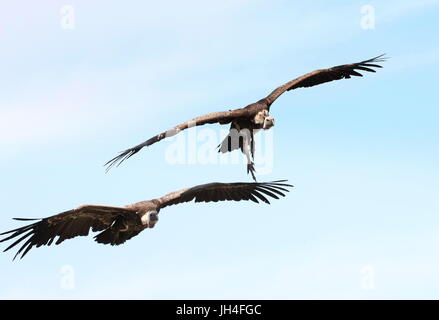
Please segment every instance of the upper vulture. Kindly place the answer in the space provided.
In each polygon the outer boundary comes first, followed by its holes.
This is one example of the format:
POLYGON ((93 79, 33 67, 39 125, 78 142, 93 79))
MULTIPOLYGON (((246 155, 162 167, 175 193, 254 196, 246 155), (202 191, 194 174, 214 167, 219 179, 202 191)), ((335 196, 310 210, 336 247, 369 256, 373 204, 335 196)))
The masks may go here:
POLYGON ((219 152, 225 153, 240 148, 247 158, 247 172, 252 174, 253 178, 256 182, 254 164, 254 141, 253 137, 256 132, 261 129, 266 130, 274 126, 274 118, 269 115, 270 107, 275 100, 286 91, 304 87, 310 87, 335 80, 348 79, 352 76, 362 77, 359 71, 375 72, 374 68, 382 68, 378 63, 386 61, 385 55, 381 55, 374 58, 356 63, 341 65, 326 69, 319 69, 301 76, 286 83, 278 87, 264 98, 243 108, 220 112, 211 113, 197 117, 189 121, 180 124, 171 129, 161 133, 138 145, 124 151, 106 163, 107 171, 114 165, 118 165, 138 152, 145 146, 149 146, 167 137, 173 136, 181 131, 193 126, 197 126, 214 123, 225 124, 231 123, 230 131, 228 135, 219 146, 219 152))
POLYGON ((158 214, 162 208, 173 205, 194 200, 198 202, 215 202, 229 200, 237 201, 248 200, 258 203, 259 200, 269 204, 268 197, 278 199, 284 195, 292 185, 284 183, 288 180, 280 180, 271 182, 255 183, 211 183, 180 190, 166 195, 160 198, 140 202, 121 207, 94 205, 82 205, 74 209, 41 219, 33 219, 15 218, 15 220, 28 221, 39 220, 28 225, 2 233, 0 235, 8 235, 0 241, 2 242, 12 239, 16 240, 3 251, 9 250, 19 243, 23 243, 13 259, 20 254, 22 259, 32 247, 39 247, 43 245, 51 245, 57 236, 55 244, 59 244, 65 240, 79 236, 87 236, 91 228, 93 232, 102 231, 93 238, 99 243, 115 245, 121 244, 135 236, 147 228, 153 228, 158 220, 158 214))

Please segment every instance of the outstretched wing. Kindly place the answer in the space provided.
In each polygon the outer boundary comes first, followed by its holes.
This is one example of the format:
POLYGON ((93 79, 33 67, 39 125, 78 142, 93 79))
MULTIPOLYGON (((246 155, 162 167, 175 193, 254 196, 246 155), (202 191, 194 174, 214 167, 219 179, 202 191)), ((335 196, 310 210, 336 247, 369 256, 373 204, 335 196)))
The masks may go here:
POLYGON ((266 97, 269 106, 282 94, 287 91, 302 87, 310 87, 335 80, 348 79, 354 76, 363 77, 358 71, 376 72, 373 68, 382 68, 382 66, 375 63, 384 62, 386 59, 383 54, 374 58, 357 63, 341 65, 326 69, 320 69, 306 74, 300 77, 290 81, 278 87, 266 97))
POLYGON ((215 123, 226 124, 232 121, 237 118, 246 116, 250 110, 244 108, 222 112, 216 112, 207 114, 193 119, 180 124, 171 129, 161 133, 136 146, 121 152, 115 157, 103 165, 107 167, 107 171, 113 167, 114 165, 119 166, 122 162, 126 160, 138 152, 144 147, 149 146, 165 138, 173 136, 186 129, 191 127, 198 126, 215 123))
MULTIPOLYGON (((15 220, 28 221, 38 221, 22 227, 2 233, 0 235, 8 235, 0 241, 1 242, 13 239, 17 240, 3 251, 7 251, 20 243, 24 242, 16 254, 14 258, 22 252, 21 258, 23 258, 32 247, 39 247, 43 245, 51 245, 55 238, 58 237, 55 244, 59 244, 65 240, 79 236, 84 236, 88 235, 90 229, 94 232, 110 228, 113 224, 124 219, 136 217, 135 210, 121 207, 116 207, 92 205, 84 205, 74 209, 49 217, 41 219, 29 219, 15 218, 15 220)), ((115 244, 117 243, 100 241, 97 239, 98 242, 115 244)))
POLYGON ((181 190, 167 195, 159 199, 158 198, 160 208, 184 202, 189 202, 195 199, 195 202, 204 202, 233 201, 250 200, 259 204, 259 200, 269 204, 269 197, 276 199, 278 199, 285 196, 285 192, 289 191, 287 188, 294 186, 284 183, 288 180, 279 180, 279 181, 256 183, 212 183, 195 186, 196 187, 181 190))

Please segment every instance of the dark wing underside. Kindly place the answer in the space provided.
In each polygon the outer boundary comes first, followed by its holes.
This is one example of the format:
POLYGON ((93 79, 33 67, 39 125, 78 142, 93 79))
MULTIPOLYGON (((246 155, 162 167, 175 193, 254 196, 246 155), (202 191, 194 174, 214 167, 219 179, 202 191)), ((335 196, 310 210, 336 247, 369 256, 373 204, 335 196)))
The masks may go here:
POLYGON ((160 205, 161 208, 179 203, 188 202, 195 200, 195 202, 208 202, 249 200, 258 203, 262 201, 269 204, 270 202, 267 198, 279 199, 279 197, 284 197, 286 192, 290 192, 287 188, 294 186, 284 183, 288 180, 279 180, 279 181, 256 183, 212 183, 200 185, 195 187, 178 191, 167 195, 159 199, 160 205))
POLYGON ((386 60, 383 54, 374 58, 360 62, 351 64, 347 64, 333 67, 332 68, 316 70, 286 83, 276 89, 266 97, 268 104, 270 105, 282 94, 287 91, 302 87, 310 87, 332 81, 343 79, 348 79, 353 76, 362 77, 362 74, 358 71, 377 72, 372 68, 382 68, 382 66, 377 64, 386 60))
POLYGON ((121 153, 112 159, 107 162, 104 166, 106 166, 108 171, 114 166, 118 166, 124 161, 128 159, 132 156, 138 152, 143 148, 151 145, 168 137, 171 137, 188 128, 201 125, 217 123, 222 124, 226 124, 231 122, 235 119, 241 117, 245 117, 248 113, 247 109, 243 108, 229 111, 221 112, 216 112, 204 115, 185 122, 178 125, 171 129, 161 133, 140 144, 136 146, 121 152, 121 153))
POLYGON ((0 240, 2 242, 13 239, 16 240, 3 251, 7 251, 20 243, 23 243, 14 258, 21 254, 22 259, 32 247, 39 247, 43 245, 51 245, 57 237, 55 244, 57 245, 67 239, 73 238, 77 236, 85 236, 89 234, 90 228, 93 232, 106 230, 95 237, 97 242, 113 244, 120 244, 136 234, 120 234, 117 230, 118 225, 123 224, 125 219, 132 219, 137 216, 133 210, 120 207, 114 207, 90 205, 84 205, 72 210, 67 211, 47 218, 39 219, 27 219, 17 218, 14 220, 28 221, 37 220, 37 222, 6 232, 0 234, 8 236, 0 240))

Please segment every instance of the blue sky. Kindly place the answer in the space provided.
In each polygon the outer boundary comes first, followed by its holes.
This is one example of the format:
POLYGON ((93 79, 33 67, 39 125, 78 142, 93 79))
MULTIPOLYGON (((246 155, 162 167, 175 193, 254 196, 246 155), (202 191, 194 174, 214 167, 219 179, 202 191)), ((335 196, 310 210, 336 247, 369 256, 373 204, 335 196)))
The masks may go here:
MULTIPOLYGON (((329 298, 340 299, 439 298, 439 201, 437 77, 439 50, 437 42, 439 1, 322 1, 315 2, 236 0, 216 2, 196 1, 135 1, 120 3, 104 1, 48 1, 37 3, 18 1, 0 4, 1 77, 0 114, 0 192, 2 203, 1 230, 7 230, 20 224, 11 217, 44 217, 87 203, 122 205, 157 197, 181 188, 213 181, 250 181, 242 164, 171 164, 165 160, 166 149, 174 142, 166 140, 135 156, 118 169, 106 174, 102 165, 116 153, 198 114, 240 107, 260 99, 281 83, 314 69, 355 62, 386 52, 391 58, 379 72, 358 79, 339 81, 282 95, 270 110, 277 124, 267 136, 273 139, 273 167, 258 180, 288 179, 296 187, 287 197, 268 206, 250 203, 186 204, 162 210, 158 225, 119 247, 102 246, 87 238, 77 238, 57 246, 33 249, 24 260, 11 262, 12 253, 1 254, 0 298, 76 299, 81 298, 209 299, 220 298, 260 299, 329 298), (375 29, 365 29, 361 26, 363 5, 371 5, 375 11, 375 29), (63 6, 68 4, 74 8, 74 29, 62 29, 63 6)), ((218 134, 224 128, 211 126, 218 134)))

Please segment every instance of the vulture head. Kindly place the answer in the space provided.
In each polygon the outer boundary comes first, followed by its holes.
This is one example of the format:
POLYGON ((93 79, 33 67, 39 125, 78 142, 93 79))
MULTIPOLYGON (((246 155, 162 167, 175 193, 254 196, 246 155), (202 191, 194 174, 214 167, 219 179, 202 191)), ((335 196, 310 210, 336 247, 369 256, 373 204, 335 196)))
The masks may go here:
POLYGON ((154 210, 149 211, 145 212, 141 218, 141 220, 142 224, 146 226, 148 228, 153 228, 158 220, 158 212, 154 210))
POLYGON ((268 110, 265 110, 265 109, 257 113, 253 120, 255 124, 259 125, 259 128, 261 128, 265 130, 267 130, 274 126, 274 119, 271 115, 270 117, 268 110))
POLYGON ((275 124, 274 118, 272 116, 269 116, 265 117, 263 125, 263 129, 266 130, 267 130, 274 126, 275 124))

